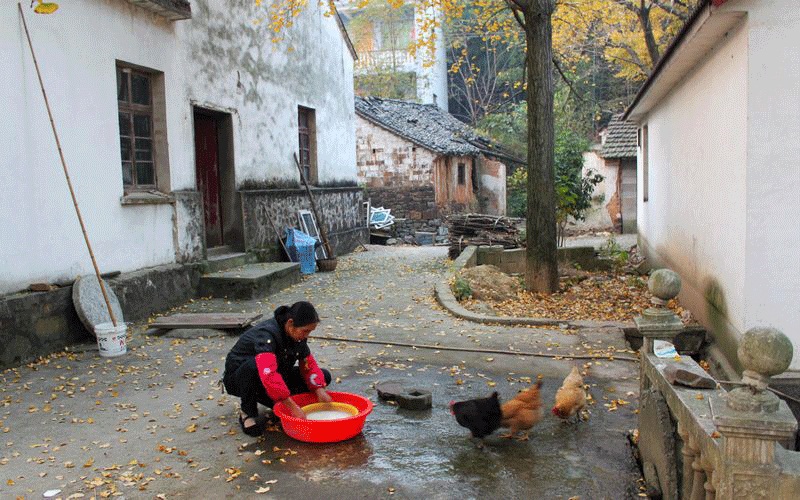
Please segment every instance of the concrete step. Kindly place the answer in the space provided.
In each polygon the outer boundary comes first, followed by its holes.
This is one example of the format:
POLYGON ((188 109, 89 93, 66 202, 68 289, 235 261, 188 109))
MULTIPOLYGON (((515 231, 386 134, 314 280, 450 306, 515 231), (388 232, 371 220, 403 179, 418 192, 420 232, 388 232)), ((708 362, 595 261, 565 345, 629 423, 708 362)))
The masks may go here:
POLYGON ((226 298, 240 300, 248 300, 263 297, 299 282, 301 278, 299 263, 266 263, 248 264, 234 268, 207 274, 200 278, 199 295, 204 297, 226 298))
POLYGON ((205 274, 218 272, 258 262, 257 257, 253 254, 241 252, 230 252, 212 255, 210 251, 207 260, 203 262, 202 272, 205 274))

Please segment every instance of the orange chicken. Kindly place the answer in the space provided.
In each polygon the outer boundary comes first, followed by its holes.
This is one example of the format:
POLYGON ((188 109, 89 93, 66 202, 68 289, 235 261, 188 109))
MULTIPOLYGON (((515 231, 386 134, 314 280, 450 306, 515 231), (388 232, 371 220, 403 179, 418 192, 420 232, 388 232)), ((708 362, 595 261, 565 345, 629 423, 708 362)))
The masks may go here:
POLYGON ((565 379, 562 385, 558 390, 555 397, 555 405, 552 409, 552 413, 558 417, 567 420, 574 416, 581 418, 580 411, 584 409, 586 405, 586 397, 583 379, 579 372, 577 367, 573 367, 572 371, 565 379))
POLYGON ((519 393, 512 399, 501 406, 502 419, 501 422, 501 427, 508 428, 509 432, 500 437, 511 438, 516 436, 519 432, 523 432, 517 439, 521 441, 528 440, 528 431, 542 418, 540 393, 541 383, 540 379, 535 385, 519 393))

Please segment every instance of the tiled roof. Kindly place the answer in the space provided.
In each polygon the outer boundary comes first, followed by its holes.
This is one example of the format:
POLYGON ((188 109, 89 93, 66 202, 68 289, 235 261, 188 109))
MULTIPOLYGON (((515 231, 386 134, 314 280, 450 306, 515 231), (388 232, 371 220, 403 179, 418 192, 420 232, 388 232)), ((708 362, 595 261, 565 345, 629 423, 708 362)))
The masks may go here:
POLYGON ((637 156, 637 128, 635 124, 622 120, 622 114, 613 116, 607 127, 607 136, 602 148, 600 155, 604 158, 628 158, 637 156))
POLYGON ((496 146, 491 144, 489 140, 478 135, 473 129, 450 114, 433 105, 426 105, 405 101, 372 97, 355 97, 356 114, 418 145, 440 154, 462 156, 475 156, 482 154, 517 163, 523 163, 521 159, 516 159, 496 146))

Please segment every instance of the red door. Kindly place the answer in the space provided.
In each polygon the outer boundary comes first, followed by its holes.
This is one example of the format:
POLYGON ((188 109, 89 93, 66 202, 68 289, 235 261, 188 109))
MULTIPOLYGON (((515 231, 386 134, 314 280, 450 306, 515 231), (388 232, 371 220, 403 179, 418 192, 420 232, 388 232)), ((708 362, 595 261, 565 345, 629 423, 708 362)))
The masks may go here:
POLYGON ((194 114, 196 172, 198 189, 203 197, 206 234, 206 247, 211 248, 223 245, 223 225, 220 198, 220 183, 217 121, 208 115, 194 114))

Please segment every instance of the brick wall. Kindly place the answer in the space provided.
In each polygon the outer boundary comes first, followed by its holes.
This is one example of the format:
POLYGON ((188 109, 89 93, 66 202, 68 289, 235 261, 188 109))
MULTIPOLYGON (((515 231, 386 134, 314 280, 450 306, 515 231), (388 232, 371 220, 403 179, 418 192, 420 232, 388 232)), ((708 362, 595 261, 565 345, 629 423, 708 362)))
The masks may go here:
POLYGON ((357 116, 356 125, 357 142, 356 147, 356 157, 359 183, 371 187, 379 187, 418 186, 429 185, 433 182, 432 165, 436 154, 366 120, 357 116))

